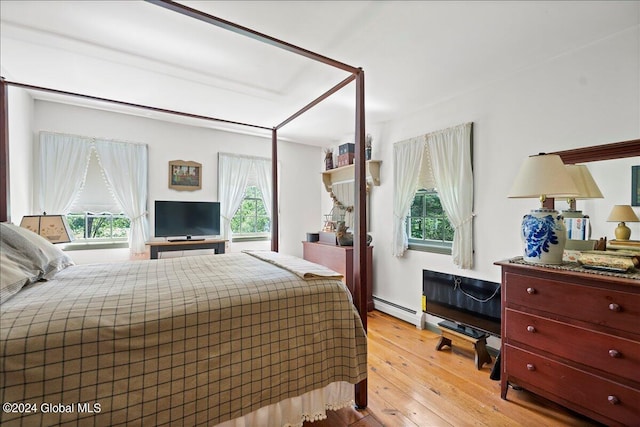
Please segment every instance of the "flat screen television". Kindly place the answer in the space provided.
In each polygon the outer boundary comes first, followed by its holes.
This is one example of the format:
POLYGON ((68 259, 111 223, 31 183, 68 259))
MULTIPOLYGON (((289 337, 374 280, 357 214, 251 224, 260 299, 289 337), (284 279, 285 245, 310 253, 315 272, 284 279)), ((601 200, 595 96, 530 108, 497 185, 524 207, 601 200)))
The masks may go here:
POLYGON ((192 240, 203 240, 203 238, 194 239, 194 236, 215 236, 220 235, 220 202, 194 201, 165 201, 155 200, 155 237, 174 237, 169 241, 192 240))

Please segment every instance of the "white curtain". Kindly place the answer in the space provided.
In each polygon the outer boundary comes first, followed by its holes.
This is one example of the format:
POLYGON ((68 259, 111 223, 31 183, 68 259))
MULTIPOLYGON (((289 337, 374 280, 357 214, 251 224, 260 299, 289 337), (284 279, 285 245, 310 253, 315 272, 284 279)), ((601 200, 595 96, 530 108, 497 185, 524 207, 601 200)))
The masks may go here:
POLYGON ((41 132, 39 147, 39 187, 35 192, 38 196, 36 203, 36 210, 38 214, 45 212, 52 214, 67 214, 73 202, 83 185, 88 167, 92 147, 90 138, 68 135, 41 132))
POLYGON ((405 224, 407 216, 416 192, 419 179, 420 171, 425 145, 424 137, 419 137, 400 142, 394 144, 393 150, 394 172, 394 186, 392 252, 394 256, 402 256, 408 247, 408 238, 405 224))
POLYGON ((426 135, 426 149, 431 160, 431 167, 439 198, 450 222, 454 229, 454 238, 452 246, 452 256, 454 264, 463 269, 471 269, 473 264, 473 178, 471 160, 471 122, 426 135))
POLYGON ((114 197, 130 220, 131 224, 129 236, 129 243, 131 255, 135 256, 145 252, 145 243, 148 239, 149 235, 146 205, 147 201, 148 187, 147 179, 148 175, 148 151, 146 145, 102 140, 95 140, 96 155, 111 189, 114 197))
POLYGON ((261 191, 263 203, 268 216, 272 218, 272 193, 273 189, 272 182, 272 164, 271 159, 263 158, 253 158, 253 166, 255 171, 256 185, 261 191))
POLYGON ((222 230, 224 239, 230 240, 231 236, 231 220, 233 216, 243 200, 247 184, 252 167, 252 161, 249 157, 223 153, 219 153, 218 177, 218 196, 221 206, 221 216, 223 220, 222 230))

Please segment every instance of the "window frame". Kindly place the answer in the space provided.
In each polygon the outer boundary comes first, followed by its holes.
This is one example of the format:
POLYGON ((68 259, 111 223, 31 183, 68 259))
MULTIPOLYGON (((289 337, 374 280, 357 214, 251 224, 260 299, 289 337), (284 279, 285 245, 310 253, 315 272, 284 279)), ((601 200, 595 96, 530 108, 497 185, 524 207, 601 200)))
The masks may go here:
MULTIPOLYGON (((258 213, 259 208, 257 203, 261 203, 266 213, 266 208, 264 208, 264 202, 260 188, 257 185, 249 184, 245 187, 244 196, 240 205, 231 219, 231 224, 241 209, 243 204, 247 200, 256 200, 256 206, 253 225, 255 229, 258 222, 258 218, 262 217, 258 213), (249 190, 254 187, 258 195, 250 195, 249 190)), ((265 241, 271 240, 271 217, 267 216, 269 223, 269 231, 244 233, 242 232, 234 232, 230 225, 232 234, 231 237, 231 242, 265 241)))
POLYGON ((81 216, 84 220, 84 231, 85 237, 80 238, 74 237, 73 241, 65 245, 65 250, 79 250, 102 249, 125 248, 129 248, 129 241, 128 236, 120 237, 95 237, 97 238, 86 237, 86 226, 89 215, 98 218, 105 217, 109 218, 110 224, 111 236, 113 233, 113 221, 117 218, 125 218, 131 220, 123 213, 116 214, 109 212, 105 212, 95 213, 87 211, 80 213, 72 212, 66 215, 68 223, 70 222, 68 216, 81 216))
MULTIPOLYGON (((407 233, 408 243, 408 249, 417 251, 441 254, 450 255, 452 254, 452 249, 453 241, 441 241, 422 239, 411 239, 411 210, 410 208, 409 213, 405 219, 405 229, 407 233)), ((413 202, 420 193, 427 194, 434 194, 440 198, 436 189, 426 189, 420 188, 415 193, 411 204, 413 207, 413 202)), ((443 210, 445 219, 450 223, 443 210)))

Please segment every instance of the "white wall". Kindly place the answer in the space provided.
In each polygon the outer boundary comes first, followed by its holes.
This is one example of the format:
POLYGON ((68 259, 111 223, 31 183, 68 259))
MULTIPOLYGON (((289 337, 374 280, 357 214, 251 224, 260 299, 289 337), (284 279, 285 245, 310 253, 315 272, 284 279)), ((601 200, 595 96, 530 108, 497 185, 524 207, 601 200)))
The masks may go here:
MULTIPOLYGON (((637 27, 518 72, 512 76, 440 104, 431 106, 401 119, 368 129, 374 136, 373 158, 383 159, 381 186, 374 188, 371 195, 373 215, 371 232, 374 236, 374 296, 420 313, 421 307, 421 273, 424 268, 500 282, 500 270, 493 262, 522 254, 518 232, 522 215, 538 205, 536 200, 520 199, 507 199, 507 193, 522 161, 527 155, 640 138, 640 35, 637 27), (403 258, 392 257, 389 244, 392 237, 393 170, 392 143, 469 121, 474 122, 474 160, 475 216, 474 225, 475 269, 462 271, 453 265, 450 256, 408 251, 403 258)), ((593 201, 577 203, 597 225, 595 237, 605 234, 612 239, 615 224, 604 222, 612 204, 630 204, 630 164, 640 164, 640 157, 625 161, 619 168, 594 171, 594 177, 599 182, 606 197, 601 208, 595 208, 593 201)), ((640 230, 636 223, 631 235, 640 239, 640 230)))
MULTIPOLYGON (((35 101, 34 139, 41 130, 149 144, 149 198, 150 230, 153 234, 153 200, 159 199, 182 200, 218 200, 217 187, 217 153, 224 152, 271 157, 271 135, 261 137, 230 133, 201 127, 183 125, 136 116, 108 112, 45 101, 35 101), (177 191, 168 188, 168 164, 169 160, 192 160, 201 163, 203 176, 202 189, 198 191, 177 191)), ((280 215, 280 252, 302 256, 302 241, 306 236, 306 232, 317 229, 320 209, 320 198, 319 168, 322 152, 320 148, 286 142, 279 142, 279 157, 281 164, 280 215)), ((96 262, 107 260, 120 261, 128 258, 127 250, 69 251, 70 256, 79 263, 96 262)), ((231 244, 230 251, 236 251, 246 248, 248 244, 231 244)), ((12 176, 20 170, 12 157, 12 176)), ((267 242, 257 245, 268 250, 271 245, 267 242)), ((12 190, 12 198, 17 196, 12 190)))

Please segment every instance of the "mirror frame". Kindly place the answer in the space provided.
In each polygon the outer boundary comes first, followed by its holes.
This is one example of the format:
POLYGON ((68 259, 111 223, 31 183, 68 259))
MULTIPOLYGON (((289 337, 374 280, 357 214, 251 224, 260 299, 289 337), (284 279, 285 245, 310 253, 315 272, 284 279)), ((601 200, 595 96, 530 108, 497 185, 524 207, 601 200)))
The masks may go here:
MULTIPOLYGON (((609 160, 636 156, 640 156, 640 139, 636 139, 626 141, 579 148, 548 153, 559 155, 565 164, 585 163, 604 160, 609 160)), ((542 205, 549 209, 555 209, 555 200, 552 198, 547 198, 542 205)))
POLYGON ((636 156, 640 156, 640 139, 631 140, 620 142, 580 148, 554 152, 548 154, 556 154, 560 156, 565 164, 583 163, 604 160, 623 158, 636 156))

